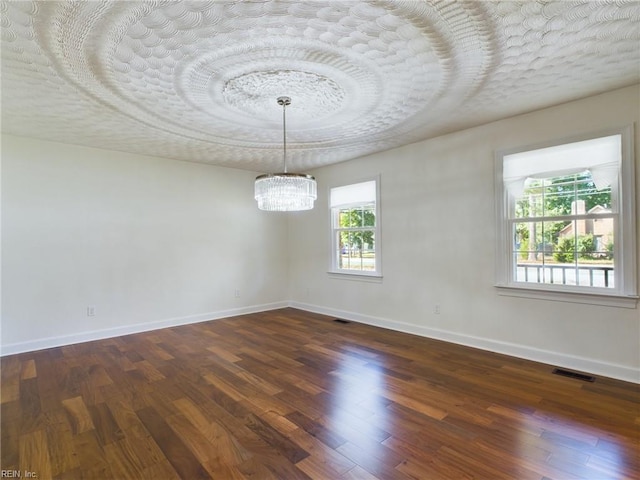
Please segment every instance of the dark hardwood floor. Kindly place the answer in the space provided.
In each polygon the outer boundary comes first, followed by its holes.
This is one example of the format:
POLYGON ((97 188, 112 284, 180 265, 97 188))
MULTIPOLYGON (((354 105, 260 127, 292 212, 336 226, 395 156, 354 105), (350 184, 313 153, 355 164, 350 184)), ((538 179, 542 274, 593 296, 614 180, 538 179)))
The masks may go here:
POLYGON ((549 366, 355 323, 341 324, 331 318, 290 308, 17 355, 2 358, 1 467, 4 474, 43 479, 174 479, 410 479, 640 479, 640 398, 638 385, 598 377, 594 383, 553 375, 549 366))

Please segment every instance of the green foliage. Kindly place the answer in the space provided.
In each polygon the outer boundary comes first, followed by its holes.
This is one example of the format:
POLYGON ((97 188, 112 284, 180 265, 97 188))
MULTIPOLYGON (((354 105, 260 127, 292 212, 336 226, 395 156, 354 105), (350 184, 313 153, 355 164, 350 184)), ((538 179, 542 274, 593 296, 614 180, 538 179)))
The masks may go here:
POLYGON ((580 236, 578 238, 578 248, 579 258, 585 259, 589 259, 593 258, 593 255, 596 250, 596 243, 593 235, 589 234, 588 235, 580 236))
POLYGON ((366 232, 341 232, 341 246, 345 248, 349 248, 353 250, 362 250, 365 244, 370 246, 373 245, 373 232, 368 231, 366 232))
POLYGON ((340 223, 340 227, 346 228, 351 227, 375 227, 375 211, 371 208, 354 208, 352 209, 347 209, 341 210, 339 219, 340 223))
POLYGON ((584 200, 586 212, 598 205, 605 206, 611 206, 611 193, 610 189, 597 190, 589 172, 578 174, 531 181, 525 189, 523 196, 516 204, 516 216, 520 218, 531 217, 550 216, 571 214, 571 205, 574 200, 584 200))
POLYGON ((341 231, 341 247, 355 248, 361 251, 367 245, 372 246, 374 242, 375 212, 372 208, 362 208, 344 209, 339 212, 339 223, 341 228, 371 228, 367 230, 363 230, 341 231))
POLYGON ((575 261, 575 254, 574 243, 572 238, 559 238, 558 243, 553 255, 555 260, 560 263, 569 263, 575 261))
POLYGON ((577 194, 579 199, 585 201, 586 212, 598 205, 606 206, 611 204, 611 193, 609 188, 598 192, 589 172, 567 177, 557 177, 551 180, 549 185, 545 187, 545 206, 550 212, 571 213, 571 202, 575 199, 574 192, 577 194), (576 183, 567 184, 568 180, 572 180, 575 176, 576 183))
POLYGON ((524 243, 524 241, 529 239, 529 229, 526 223, 519 223, 517 224, 516 225, 516 230, 517 238, 521 239, 522 243, 524 243))
POLYGON ((568 222, 547 222, 547 227, 545 230, 544 241, 549 244, 555 244, 559 236, 560 231, 570 223, 568 222))
MULTIPOLYGON (((579 236, 577 240, 577 250, 573 237, 567 237, 558 239, 557 245, 553 255, 555 260, 561 263, 569 263, 575 261, 577 252, 579 259, 593 259, 596 251, 596 242, 594 237, 590 234, 582 236, 579 236)), ((613 248, 612 243, 610 248, 613 248)))
POLYGON ((528 231, 527 233, 527 237, 521 240, 519 250, 521 259, 526 260, 528 257, 529 252, 529 248, 528 231))
POLYGON ((613 259, 614 255, 614 244, 613 242, 609 242, 606 246, 606 249, 607 253, 606 258, 610 260, 613 259))

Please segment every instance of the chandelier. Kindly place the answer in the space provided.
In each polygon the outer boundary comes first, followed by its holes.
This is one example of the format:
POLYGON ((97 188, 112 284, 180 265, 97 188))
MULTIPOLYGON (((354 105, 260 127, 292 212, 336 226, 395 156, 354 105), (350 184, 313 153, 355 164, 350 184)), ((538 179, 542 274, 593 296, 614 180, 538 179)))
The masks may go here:
POLYGON ((299 211, 312 209, 317 196, 317 185, 314 177, 306 174, 288 173, 286 161, 286 106, 291 105, 291 99, 287 97, 277 97, 277 103, 283 107, 283 156, 284 168, 283 173, 263 174, 255 178, 255 197, 259 210, 272 211, 299 211))

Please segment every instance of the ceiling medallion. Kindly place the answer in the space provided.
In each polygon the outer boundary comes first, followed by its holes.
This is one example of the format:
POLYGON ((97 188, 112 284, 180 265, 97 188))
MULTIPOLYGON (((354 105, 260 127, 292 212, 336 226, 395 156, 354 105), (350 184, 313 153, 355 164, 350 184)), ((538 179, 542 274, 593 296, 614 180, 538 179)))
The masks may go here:
POLYGON ((282 91, 282 86, 286 85, 287 93, 299 99, 304 99, 304 108, 296 112, 297 118, 308 120, 313 120, 338 111, 343 106, 346 92, 338 83, 324 75, 315 72, 285 69, 280 70, 254 71, 229 79, 224 85, 222 95, 225 103, 241 111, 264 117, 266 112, 271 112, 270 108, 274 97, 278 96, 282 91))

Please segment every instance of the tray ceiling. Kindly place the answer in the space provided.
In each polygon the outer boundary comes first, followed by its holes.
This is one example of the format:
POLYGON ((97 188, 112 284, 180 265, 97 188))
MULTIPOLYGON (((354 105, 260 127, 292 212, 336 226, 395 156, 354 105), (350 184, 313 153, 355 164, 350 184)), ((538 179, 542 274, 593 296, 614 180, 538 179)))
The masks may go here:
POLYGON ((282 112, 275 99, 280 95, 291 96, 292 104, 287 110, 288 163, 290 171, 311 169, 429 138, 433 136, 640 82, 640 2, 502 1, 285 1, 4 1, 0 3, 2 38, 2 130, 10 134, 257 171, 278 171, 282 164, 282 112))

